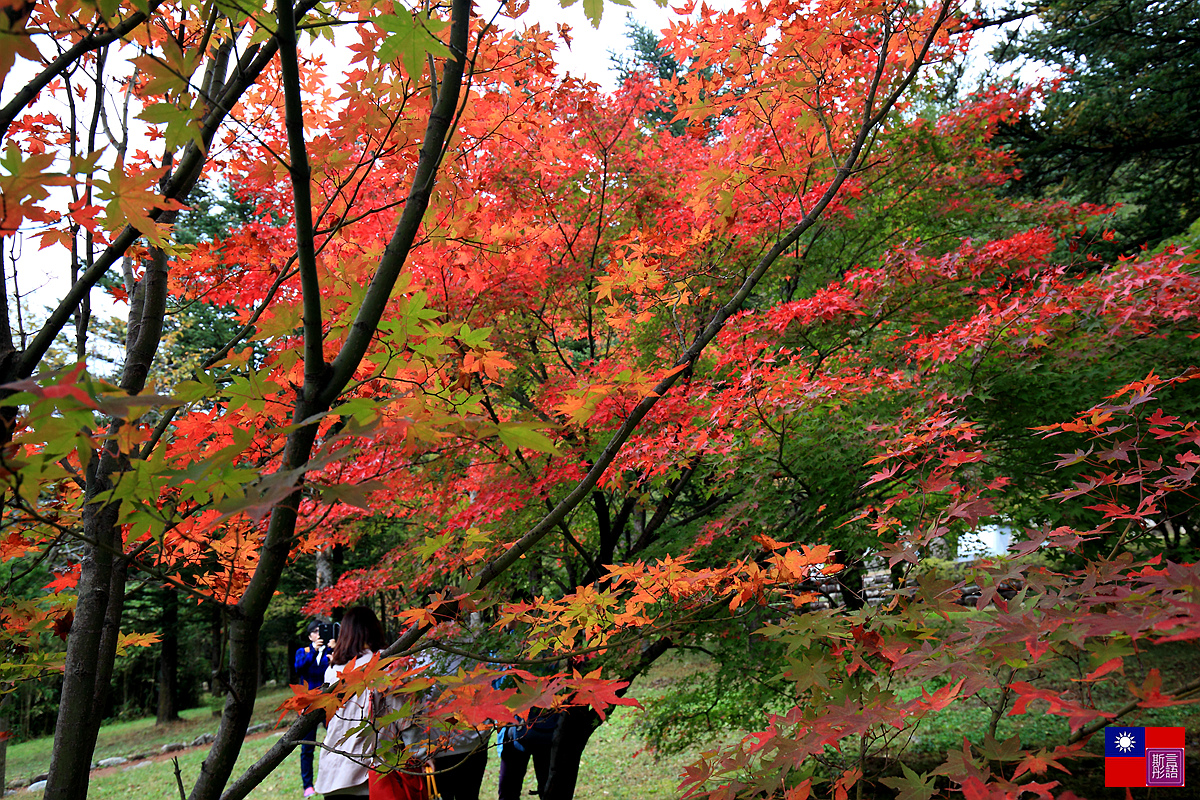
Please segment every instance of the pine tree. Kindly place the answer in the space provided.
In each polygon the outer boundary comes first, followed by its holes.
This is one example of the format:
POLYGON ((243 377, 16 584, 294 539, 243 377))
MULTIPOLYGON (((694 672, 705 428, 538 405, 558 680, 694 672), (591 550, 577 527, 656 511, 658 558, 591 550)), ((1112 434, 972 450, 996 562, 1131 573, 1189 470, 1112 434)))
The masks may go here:
POLYGON ((1019 153, 1024 178, 1014 186, 1020 194, 1124 205, 1115 225, 1122 246, 1129 251, 1148 243, 1151 247, 1188 229, 1200 213, 1200 74, 1200 3, 1195 0, 1065 0, 1048 5, 1040 14, 1041 26, 997 50, 997 58, 1008 63, 1022 58, 1062 68, 1067 76, 1041 107, 1001 130, 997 141, 1019 153))

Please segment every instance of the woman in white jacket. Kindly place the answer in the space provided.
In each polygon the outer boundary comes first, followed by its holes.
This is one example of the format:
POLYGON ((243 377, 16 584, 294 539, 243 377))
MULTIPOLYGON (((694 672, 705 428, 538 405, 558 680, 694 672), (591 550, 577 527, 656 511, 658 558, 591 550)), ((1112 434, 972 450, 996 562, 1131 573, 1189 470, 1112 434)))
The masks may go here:
MULTIPOLYGON (((376 731, 370 726, 362 726, 370 712, 370 690, 366 690, 348 700, 328 723, 324 744, 320 752, 315 788, 329 800, 336 798, 368 797, 368 780, 376 746, 376 731)), ((331 664, 325 675, 325 684, 335 683, 348 663, 353 661, 357 667, 366 663, 375 652, 387 646, 382 627, 373 610, 360 606, 349 609, 342 618, 336 644, 330 658, 331 664)))

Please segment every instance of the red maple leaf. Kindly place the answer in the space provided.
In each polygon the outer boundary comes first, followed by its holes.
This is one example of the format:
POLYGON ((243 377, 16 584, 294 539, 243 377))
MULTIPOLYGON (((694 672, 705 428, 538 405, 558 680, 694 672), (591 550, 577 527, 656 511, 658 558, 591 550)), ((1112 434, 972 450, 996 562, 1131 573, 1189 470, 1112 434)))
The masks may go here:
POLYGON ((73 610, 67 610, 65 614, 56 618, 53 624, 53 633, 65 642, 73 624, 74 614, 73 610))
POLYGON ((606 720, 606 710, 612 705, 642 707, 636 699, 618 696, 617 692, 627 686, 628 682, 605 679, 600 676, 600 670, 597 669, 582 677, 576 670, 570 683, 575 690, 569 702, 576 705, 586 705, 593 708, 601 720, 606 720))
POLYGON ((80 566, 77 564, 67 571, 60 573, 55 573, 55 579, 42 587, 56 593, 67 590, 73 589, 77 586, 80 575, 80 566))

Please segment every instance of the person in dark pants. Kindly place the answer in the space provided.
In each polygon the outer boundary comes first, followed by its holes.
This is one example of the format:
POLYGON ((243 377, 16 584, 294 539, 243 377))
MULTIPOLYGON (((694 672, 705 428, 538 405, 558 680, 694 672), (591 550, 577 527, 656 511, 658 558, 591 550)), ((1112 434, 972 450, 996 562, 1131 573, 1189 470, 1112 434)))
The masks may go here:
POLYGON ((544 797, 549 771, 554 732, 561 714, 534 707, 530 712, 528 721, 522 724, 510 726, 502 730, 499 737, 500 741, 499 800, 519 800, 530 759, 533 760, 537 786, 537 797, 544 797))
POLYGON ((487 765, 488 747, 484 745, 466 753, 454 753, 442 756, 435 756, 432 760, 437 788, 440 796, 444 800, 478 800, 487 765))
MULTIPOLYGON (((319 687, 323 684, 326 670, 329 666, 329 656, 335 643, 332 639, 328 644, 321 638, 319 630, 320 623, 314 619, 306 628, 308 644, 296 651, 294 662, 296 673, 305 686, 310 689, 319 687)), ((301 744, 300 749, 300 766, 304 797, 311 797, 315 794, 313 765, 315 744, 301 744)))

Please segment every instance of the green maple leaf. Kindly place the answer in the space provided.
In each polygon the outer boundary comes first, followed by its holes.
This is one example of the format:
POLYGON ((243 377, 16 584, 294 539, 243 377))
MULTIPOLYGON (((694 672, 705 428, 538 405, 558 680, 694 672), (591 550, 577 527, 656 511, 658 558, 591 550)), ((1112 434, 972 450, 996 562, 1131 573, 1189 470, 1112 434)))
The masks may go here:
POLYGON ((917 773, 905 765, 900 764, 904 774, 904 778, 882 778, 881 782, 898 791, 897 800, 927 800, 935 794, 935 777, 931 775, 927 776, 917 773))
POLYGON ((99 192, 99 197, 106 205, 106 221, 110 230, 117 230, 126 223, 135 228, 157 247, 167 247, 168 228, 155 222, 150 216, 154 209, 176 209, 181 207, 177 201, 164 198, 155 191, 157 187, 155 176, 139 174, 126 176, 123 161, 118 160, 105 179, 94 177, 93 182, 99 192))
POLYGON ((498 435, 504 445, 514 452, 521 448, 526 448, 540 452, 556 455, 558 452, 552 440, 538 431, 536 427, 545 427, 540 423, 501 423, 497 428, 498 435))
POLYGON ((149 53, 131 59, 140 71, 149 77, 143 89, 147 95, 164 94, 171 91, 183 93, 188 90, 191 77, 199 65, 201 54, 192 50, 184 51, 174 40, 167 38, 164 43, 160 54, 149 53))
MULTIPOLYGON (((603 9, 605 0, 583 0, 583 9, 586 17, 594 28, 598 28, 602 17, 603 9)), ((609 0, 612 4, 628 7, 632 7, 632 0, 609 0)), ((564 8, 574 5, 577 0, 560 0, 560 5, 564 8)), ((667 0, 654 0, 661 7, 665 7, 667 0)))
POLYGON ((434 18, 429 18, 403 8, 394 6, 397 13, 380 15, 373 20, 379 28, 391 34, 381 44, 377 56, 381 62, 390 62, 400 58, 406 74, 415 81, 421 76, 427 54, 450 58, 452 54, 448 47, 438 38, 438 34, 448 26, 448 22, 434 18))
POLYGON ((991 734, 987 732, 982 749, 983 754, 986 758, 997 761, 1013 761, 1020 760, 1023 755, 1020 737, 1016 735, 1003 741, 996 740, 991 734))
POLYGON ((164 134, 166 147, 171 150, 175 150, 190 141, 202 147, 201 133, 193 98, 189 95, 184 95, 181 99, 171 102, 161 102, 148 106, 137 118, 153 124, 162 124, 166 126, 164 134))

